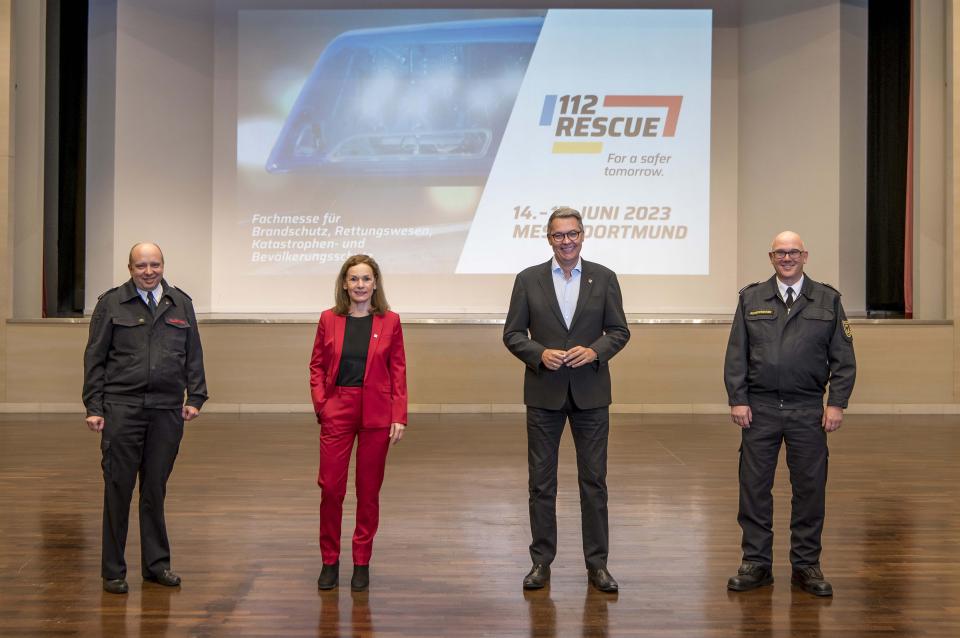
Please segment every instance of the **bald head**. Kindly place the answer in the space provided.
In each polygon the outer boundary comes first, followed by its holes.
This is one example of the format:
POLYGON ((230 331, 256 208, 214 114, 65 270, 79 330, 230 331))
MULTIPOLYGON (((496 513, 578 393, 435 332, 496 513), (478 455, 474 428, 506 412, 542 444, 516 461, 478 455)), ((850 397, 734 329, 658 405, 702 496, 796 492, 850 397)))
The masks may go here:
POLYGON ((798 282, 803 275, 803 269, 808 257, 804 244, 800 236, 792 231, 785 231, 778 234, 772 241, 769 257, 779 280, 789 286, 798 282))
POLYGON ((162 252, 157 244, 146 242, 134 244, 129 253, 128 270, 137 287, 142 290, 151 291, 157 287, 163 277, 164 261, 162 252))
POLYGON ((155 251, 159 254, 161 264, 164 260, 162 251, 157 244, 150 242, 138 242, 131 247, 128 257, 128 266, 132 266, 135 261, 135 253, 139 254, 141 249, 146 249, 155 251))
POLYGON ((795 232, 787 230, 780 233, 773 239, 771 246, 771 251, 777 250, 779 246, 789 246, 793 248, 797 248, 801 250, 805 250, 804 244, 801 237, 795 232))

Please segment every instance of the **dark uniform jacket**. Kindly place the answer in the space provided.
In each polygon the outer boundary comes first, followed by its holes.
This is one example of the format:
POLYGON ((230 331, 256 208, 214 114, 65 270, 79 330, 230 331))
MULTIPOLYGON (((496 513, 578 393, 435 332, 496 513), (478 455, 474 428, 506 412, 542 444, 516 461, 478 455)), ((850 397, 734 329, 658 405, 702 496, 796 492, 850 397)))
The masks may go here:
POLYGON ((183 405, 186 391, 186 404, 199 409, 207 399, 202 349, 192 300, 187 294, 163 281, 164 294, 158 301, 155 317, 143 301, 132 279, 121 286, 108 291, 100 297, 91 319, 89 337, 84 356, 84 375, 83 400, 88 416, 102 416, 104 401, 153 408, 177 409, 183 405))
POLYGON ((581 259, 580 292, 569 331, 564 321, 556 294, 551 269, 552 260, 526 269, 517 275, 505 323, 503 339, 507 349, 526 364, 524 390, 525 406, 557 410, 563 407, 569 391, 579 409, 592 409, 611 404, 611 385, 608 361, 625 346, 630 336, 622 304, 622 296, 615 273, 601 265, 581 259), (564 366, 554 372, 543 365, 541 358, 544 349, 568 350, 576 345, 593 348, 599 356, 593 363, 574 368, 564 366))
POLYGON ((807 276, 789 314, 779 294, 775 275, 766 281, 748 286, 741 291, 727 347, 724 376, 730 406, 762 404, 786 408, 822 406, 824 392, 828 383, 830 388, 828 405, 846 409, 855 381, 856 367, 851 330, 840 301, 840 293, 828 285, 816 282, 807 276))

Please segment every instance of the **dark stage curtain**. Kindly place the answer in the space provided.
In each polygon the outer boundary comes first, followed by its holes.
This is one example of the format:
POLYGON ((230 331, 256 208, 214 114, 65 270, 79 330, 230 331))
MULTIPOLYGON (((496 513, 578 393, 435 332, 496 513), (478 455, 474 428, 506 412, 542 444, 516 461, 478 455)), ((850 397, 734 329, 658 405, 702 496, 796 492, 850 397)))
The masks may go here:
POLYGON ((45 153, 44 202, 44 253, 43 258, 44 316, 82 316, 84 303, 85 256, 86 113, 88 22, 89 0, 47 0, 45 153))
POLYGON ((906 249, 907 238, 908 166, 908 153, 910 136, 911 34, 911 2, 907 0, 870 2, 868 16, 868 66, 866 260, 866 302, 868 314, 876 316, 903 316, 905 312, 905 277, 911 273, 905 269, 907 256, 913 256, 906 249))

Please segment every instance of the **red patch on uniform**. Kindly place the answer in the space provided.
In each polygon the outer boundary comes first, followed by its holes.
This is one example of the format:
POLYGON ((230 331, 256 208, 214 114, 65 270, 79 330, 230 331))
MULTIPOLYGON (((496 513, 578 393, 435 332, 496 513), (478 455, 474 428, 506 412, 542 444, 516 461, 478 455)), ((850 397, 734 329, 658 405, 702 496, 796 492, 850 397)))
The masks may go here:
POLYGON ((170 324, 181 326, 186 326, 187 324, 188 323, 184 320, 175 318, 171 318, 166 321, 169 325, 170 324))

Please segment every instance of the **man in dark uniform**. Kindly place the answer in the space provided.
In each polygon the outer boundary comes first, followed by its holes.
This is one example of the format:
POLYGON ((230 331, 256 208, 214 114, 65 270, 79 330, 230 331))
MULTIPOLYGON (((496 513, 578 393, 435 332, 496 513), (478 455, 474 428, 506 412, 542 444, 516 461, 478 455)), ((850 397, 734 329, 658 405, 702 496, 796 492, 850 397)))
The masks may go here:
POLYGON ((182 439, 184 422, 196 418, 207 397, 201 344, 191 297, 163 280, 164 258, 158 245, 140 242, 130 250, 128 266, 131 280, 102 294, 93 314, 84 359, 83 399, 88 429, 102 433, 101 445, 104 491, 102 558, 103 589, 116 594, 127 593, 125 552, 131 496, 138 477, 142 575, 144 580, 172 587, 180 585, 180 577, 172 571, 164 515, 166 485, 182 439))
POLYGON ((813 281, 802 272, 808 256, 800 236, 787 230, 774 239, 769 256, 776 274, 766 281, 742 289, 726 352, 724 375, 733 422, 741 427, 739 523, 742 529, 742 566, 728 582, 728 590, 745 591, 772 584, 772 488, 781 442, 785 442, 792 489, 791 544, 792 583, 817 596, 832 596, 832 588, 822 575, 820 561, 827 469, 827 433, 838 430, 854 384, 856 367, 850 327, 840 301, 840 293, 828 285, 813 281), (830 390, 825 410, 822 401, 828 383, 830 390))
POLYGON ((543 589, 550 580, 550 565, 556 554, 557 535, 556 512, 558 450, 565 423, 568 417, 577 453, 584 558, 590 584, 602 592, 616 592, 619 586, 607 569, 608 531, 606 470, 611 388, 608 361, 624 347, 630 336, 622 304, 622 296, 615 273, 601 265, 580 259, 584 230, 580 213, 570 208, 559 208, 550 215, 547 228, 554 259, 523 270, 516 278, 502 337, 508 350, 525 363, 524 402, 527 407, 529 513, 533 540, 529 548, 533 566, 523 581, 524 589, 543 589))

